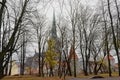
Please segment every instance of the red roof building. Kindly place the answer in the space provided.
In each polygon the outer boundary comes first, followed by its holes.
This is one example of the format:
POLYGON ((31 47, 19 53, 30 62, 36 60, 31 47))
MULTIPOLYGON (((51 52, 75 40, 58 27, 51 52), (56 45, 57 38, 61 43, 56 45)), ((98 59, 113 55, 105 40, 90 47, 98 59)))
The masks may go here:
POLYGON ((115 60, 113 56, 111 55, 108 56, 108 55, 105 57, 105 60, 107 60, 109 56, 110 61, 111 60, 115 60))
POLYGON ((74 55, 75 55, 75 59, 78 60, 78 57, 76 53, 74 48, 73 47, 72 45, 70 51, 68 58, 69 56, 70 61, 72 59, 74 59, 74 55))

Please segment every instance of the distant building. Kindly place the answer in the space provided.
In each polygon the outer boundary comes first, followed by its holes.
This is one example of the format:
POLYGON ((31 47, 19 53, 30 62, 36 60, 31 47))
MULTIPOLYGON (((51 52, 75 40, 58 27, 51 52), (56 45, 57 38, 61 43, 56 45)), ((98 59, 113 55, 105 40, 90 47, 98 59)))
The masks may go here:
POLYGON ((81 71, 81 68, 80 61, 78 57, 78 56, 73 48, 73 46, 71 46, 71 47, 68 58, 70 59, 70 64, 72 72, 73 74, 74 70, 74 56, 75 54, 76 67, 76 72, 78 75, 81 71))
POLYGON ((38 61, 39 55, 36 51, 34 55, 35 56, 29 57, 27 57, 25 64, 25 74, 38 74, 39 69, 39 65, 38 61))
POLYGON ((11 71, 11 75, 19 75, 20 73, 20 64, 17 62, 16 61, 12 61, 12 66, 11 71))
POLYGON ((114 67, 114 71, 117 72, 118 72, 118 63, 115 63, 114 67))
POLYGON ((108 64, 108 57, 110 60, 111 68, 114 72, 115 59, 112 55, 108 55, 110 56, 106 55, 104 59, 104 60, 106 63, 107 66, 108 64))

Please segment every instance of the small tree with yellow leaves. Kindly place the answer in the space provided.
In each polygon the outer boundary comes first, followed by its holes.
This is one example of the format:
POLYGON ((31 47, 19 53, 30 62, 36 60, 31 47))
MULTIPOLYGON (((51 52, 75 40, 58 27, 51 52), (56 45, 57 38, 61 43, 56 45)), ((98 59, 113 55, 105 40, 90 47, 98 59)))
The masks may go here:
POLYGON ((56 56, 57 58, 57 54, 55 50, 55 40, 54 39, 50 39, 49 41, 48 39, 48 50, 46 51, 45 58, 45 62, 48 64, 50 69, 49 76, 54 76, 53 71, 53 69, 57 63, 56 56))

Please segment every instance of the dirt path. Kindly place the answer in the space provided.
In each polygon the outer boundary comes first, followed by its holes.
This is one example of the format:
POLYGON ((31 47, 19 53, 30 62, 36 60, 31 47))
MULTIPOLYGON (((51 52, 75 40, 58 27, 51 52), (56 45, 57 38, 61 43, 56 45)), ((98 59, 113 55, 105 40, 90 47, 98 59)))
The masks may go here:
POLYGON ((69 80, 120 80, 120 77, 113 77, 109 78, 104 78, 94 79, 82 78, 83 79, 79 78, 72 78, 69 80))

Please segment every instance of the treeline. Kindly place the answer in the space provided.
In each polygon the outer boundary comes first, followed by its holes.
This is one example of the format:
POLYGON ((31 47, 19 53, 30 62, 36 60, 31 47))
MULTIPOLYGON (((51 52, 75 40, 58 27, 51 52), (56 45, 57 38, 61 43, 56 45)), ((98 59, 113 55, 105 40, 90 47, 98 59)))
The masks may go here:
MULTIPOLYGON (((71 60, 69 57, 69 53, 70 49, 69 48, 71 47, 73 51, 71 52, 75 53, 76 50, 79 50, 79 54, 82 59, 83 73, 86 75, 93 73, 96 75, 102 67, 103 66, 105 56, 109 56, 110 54, 110 50, 114 49, 116 52, 116 54, 118 62, 118 67, 119 77, 120 75, 120 54, 119 50, 120 46, 120 11, 119 7, 120 5, 120 1, 118 0, 101 0, 96 4, 95 9, 88 5, 85 5, 78 0, 62 0, 56 2, 59 7, 60 14, 56 16, 56 21, 53 22, 53 24, 56 23, 57 30, 60 37, 59 38, 58 49, 59 47, 58 53, 59 51, 58 59, 59 63, 54 62, 55 58, 52 62, 54 66, 53 67, 51 63, 51 74, 49 75, 54 75, 53 71, 55 67, 55 63, 58 67, 57 68, 58 77, 59 75, 61 77, 64 72, 64 76, 68 75, 76 77, 77 76, 76 71, 77 71, 76 66, 76 61, 75 54, 73 54, 74 58, 73 59, 73 72, 72 74, 70 63, 71 65, 71 60), (90 66, 90 62, 89 62, 92 57, 94 64, 94 66, 93 70, 91 73, 88 66, 90 66), (65 62, 67 64, 61 64, 65 62)), ((10 75, 11 71, 11 64, 13 52, 20 55, 20 74, 23 75, 24 73, 24 67, 27 44, 33 43, 33 39, 38 45, 38 50, 39 54, 38 58, 39 68, 39 73, 37 73, 41 76, 44 76, 44 73, 43 68, 47 60, 48 64, 50 64, 50 60, 45 58, 47 58, 51 55, 52 55, 54 49, 52 49, 48 48, 48 51, 46 50, 46 46, 50 32, 49 26, 50 26, 45 14, 41 11, 37 9, 38 3, 42 3, 45 1, 31 0, 1 0, 0 3, 0 75, 10 75), (49 53, 49 55, 45 56, 48 52, 49 53), (34 37, 35 39, 32 38, 34 37)), ((108 58, 108 68, 109 76, 112 76, 111 63, 109 57, 108 58)), ((47 9, 47 5, 53 1, 51 0, 47 0, 49 1, 46 1, 43 7, 47 9)), ((50 46, 53 44, 47 46, 51 47, 50 46)), ((55 57, 50 57, 53 58, 55 57)))

